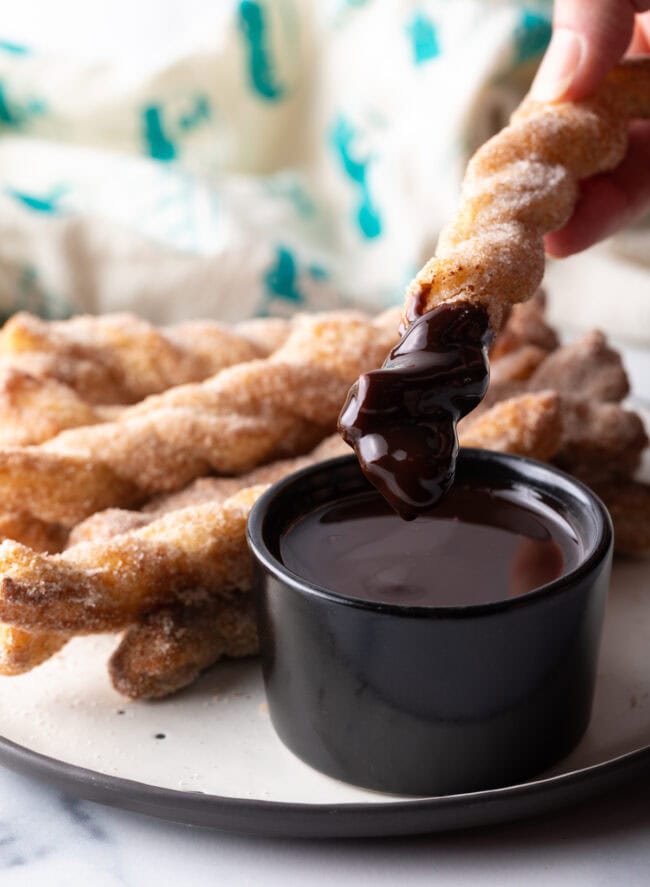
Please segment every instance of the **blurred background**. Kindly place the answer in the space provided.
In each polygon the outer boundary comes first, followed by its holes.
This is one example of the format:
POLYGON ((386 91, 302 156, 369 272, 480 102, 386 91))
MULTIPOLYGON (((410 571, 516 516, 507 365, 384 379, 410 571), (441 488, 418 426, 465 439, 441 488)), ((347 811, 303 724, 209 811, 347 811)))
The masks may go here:
MULTIPOLYGON (((21 308, 52 318, 78 312, 133 310, 159 323, 203 315, 224 319, 353 305, 373 309, 401 302, 405 285, 434 249, 437 233, 454 209, 464 164, 474 149, 503 124, 526 90, 550 36, 551 2, 504 0, 201 0, 85 0, 22 0, 3 9, 0 37, 0 312, 3 318, 21 308)), ((650 229, 647 222, 580 256, 549 265, 551 319, 564 328, 600 326, 639 347, 650 343, 650 229)))

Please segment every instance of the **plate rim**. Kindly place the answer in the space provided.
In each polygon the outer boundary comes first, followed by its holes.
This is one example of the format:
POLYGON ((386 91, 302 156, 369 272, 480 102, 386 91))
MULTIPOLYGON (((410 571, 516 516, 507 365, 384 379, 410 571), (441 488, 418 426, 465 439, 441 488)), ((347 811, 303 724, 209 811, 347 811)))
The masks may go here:
POLYGON ((582 801, 622 785, 636 774, 650 773, 650 744, 588 766, 521 783, 476 792, 411 798, 392 801, 315 803, 242 798, 167 788, 99 772, 43 754, 0 736, 0 764, 16 772, 36 777, 82 799, 182 824, 257 836, 307 838, 350 838, 400 836, 448 831, 484 826, 527 818, 582 801))

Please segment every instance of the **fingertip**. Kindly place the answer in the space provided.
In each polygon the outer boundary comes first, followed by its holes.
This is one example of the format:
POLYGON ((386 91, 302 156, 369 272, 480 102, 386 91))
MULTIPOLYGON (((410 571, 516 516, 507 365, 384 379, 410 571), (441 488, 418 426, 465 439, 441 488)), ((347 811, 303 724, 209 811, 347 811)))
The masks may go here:
POLYGON ((623 56, 631 40, 634 27, 634 6, 631 0, 601 0, 597 3, 590 3, 583 0, 556 0, 554 15, 554 27, 552 39, 540 66, 531 90, 533 97, 541 101, 579 100, 587 97, 595 91, 607 73, 623 56))

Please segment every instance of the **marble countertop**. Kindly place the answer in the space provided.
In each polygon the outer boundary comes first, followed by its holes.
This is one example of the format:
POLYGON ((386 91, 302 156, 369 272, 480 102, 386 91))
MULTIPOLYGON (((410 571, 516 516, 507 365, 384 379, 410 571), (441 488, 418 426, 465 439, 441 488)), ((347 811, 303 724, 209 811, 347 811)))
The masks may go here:
POLYGON ((0 884, 4 887, 78 887, 166 887, 170 885, 265 885, 308 884, 312 887, 331 884, 384 885, 430 883, 479 887, 483 885, 564 885, 596 887, 620 882, 628 887, 647 884, 650 861, 650 779, 582 805, 544 817, 499 827, 408 839, 322 842, 250 838, 175 825, 77 800, 21 776, 0 769, 0 884))

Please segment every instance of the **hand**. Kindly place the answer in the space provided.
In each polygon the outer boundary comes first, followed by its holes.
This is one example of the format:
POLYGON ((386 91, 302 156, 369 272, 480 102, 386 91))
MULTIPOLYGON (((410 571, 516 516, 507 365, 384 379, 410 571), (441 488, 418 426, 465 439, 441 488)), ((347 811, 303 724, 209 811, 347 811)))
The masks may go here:
MULTIPOLYGON (((587 97, 596 90, 607 73, 624 55, 650 54, 650 0, 555 0, 553 36, 532 88, 533 97, 546 101, 577 100, 587 97)), ((546 251, 550 256, 563 257, 582 250, 610 235, 642 214, 650 204, 650 121, 634 121, 631 126, 628 152, 622 163, 612 172, 581 182, 581 195, 572 217, 564 227, 545 238, 546 251)))

